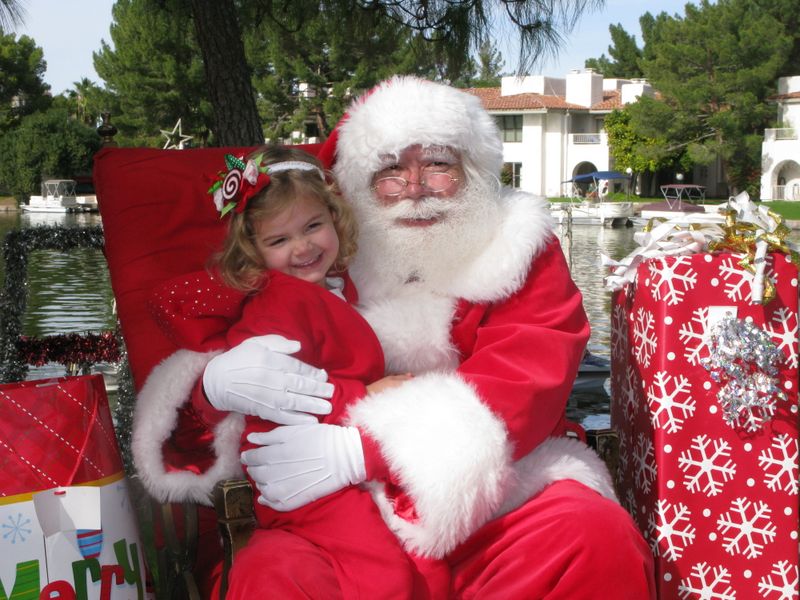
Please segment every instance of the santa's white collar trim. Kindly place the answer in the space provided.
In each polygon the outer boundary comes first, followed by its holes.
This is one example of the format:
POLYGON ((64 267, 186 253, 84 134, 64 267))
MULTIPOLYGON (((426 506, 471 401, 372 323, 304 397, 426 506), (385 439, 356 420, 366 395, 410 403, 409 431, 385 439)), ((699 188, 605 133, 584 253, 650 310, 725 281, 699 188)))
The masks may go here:
POLYGON ((465 268, 458 278, 453 278, 447 291, 453 296, 474 302, 493 302, 507 297, 519 290, 526 278, 533 259, 545 246, 553 236, 554 222, 550 214, 548 203, 544 198, 512 190, 504 190, 499 200, 501 216, 497 231, 485 248, 465 268))

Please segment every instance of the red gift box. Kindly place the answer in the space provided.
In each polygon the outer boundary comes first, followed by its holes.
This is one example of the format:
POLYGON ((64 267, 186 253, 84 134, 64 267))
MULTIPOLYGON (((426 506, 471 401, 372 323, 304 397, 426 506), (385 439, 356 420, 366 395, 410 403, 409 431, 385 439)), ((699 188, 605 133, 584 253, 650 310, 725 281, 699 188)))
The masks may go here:
POLYGON ((742 263, 743 255, 708 253, 648 259, 638 266, 635 281, 613 294, 611 348, 611 422, 621 441, 617 485, 624 504, 634 517, 656 556, 656 584, 661 598, 794 598, 798 597, 798 271, 787 254, 768 253, 766 276, 774 284, 775 298, 764 304, 752 302, 753 275, 742 263), (732 315, 725 321, 742 340, 751 335, 767 339, 756 353, 743 360, 740 349, 755 348, 751 341, 727 358, 729 349, 716 334, 725 313, 732 315), (708 362, 721 357, 723 365, 741 364, 744 368, 731 376, 708 362), (744 382, 750 385, 751 396, 732 386, 744 382), (767 350, 774 351, 773 363, 764 364, 767 350), (751 409, 731 411, 742 402, 751 409))
POLYGON ((0 474, 0 598, 40 598, 63 597, 119 600, 152 597, 146 590, 143 550, 128 492, 102 376, 90 375, 0 385, 0 474))
POLYGON ((62 486, 82 484, 118 474, 123 470, 106 395, 102 375, 21 382, 0 385, 0 403, 3 407, 3 417, 0 421, 0 470, 3 474, 0 484, 0 498, 62 486))

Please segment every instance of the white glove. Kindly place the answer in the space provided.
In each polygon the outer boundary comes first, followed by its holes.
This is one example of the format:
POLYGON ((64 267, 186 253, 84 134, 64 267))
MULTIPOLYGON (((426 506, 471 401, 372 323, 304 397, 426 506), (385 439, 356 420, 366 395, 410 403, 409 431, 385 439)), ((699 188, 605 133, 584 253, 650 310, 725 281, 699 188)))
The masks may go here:
POLYGON ((318 423, 307 425, 284 426, 265 433, 252 433, 247 437, 249 442, 263 446, 242 452, 242 462, 261 493, 258 502, 279 511, 289 511, 303 506, 352 484, 357 484, 367 479, 360 434, 357 428, 318 423))
POLYGON ((218 410, 235 412, 258 417, 284 425, 317 422, 315 415, 329 414, 332 409, 331 403, 321 398, 331 398, 334 389, 332 384, 327 383, 327 373, 323 370, 312 367, 288 355, 300 350, 300 342, 288 340, 278 335, 266 335, 248 339, 232 349, 213 358, 206 367, 203 376, 203 387, 209 402, 218 410))

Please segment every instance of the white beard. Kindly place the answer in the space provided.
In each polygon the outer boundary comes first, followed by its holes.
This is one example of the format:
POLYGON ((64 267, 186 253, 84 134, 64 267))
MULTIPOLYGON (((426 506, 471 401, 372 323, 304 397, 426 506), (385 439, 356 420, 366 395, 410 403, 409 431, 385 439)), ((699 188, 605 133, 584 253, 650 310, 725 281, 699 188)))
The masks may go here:
POLYGON ((498 201, 499 189, 493 184, 471 184, 449 199, 432 197, 414 201, 408 200, 399 201, 389 206, 382 206, 369 190, 351 199, 359 226, 359 249, 350 269, 362 300, 372 300, 397 293, 402 286, 412 283, 418 283, 431 291, 443 293, 448 290, 450 282, 459 278, 468 264, 481 252, 496 233, 500 217, 498 201), (422 218, 440 217, 440 221, 428 227, 413 227, 398 225, 397 219, 422 218))

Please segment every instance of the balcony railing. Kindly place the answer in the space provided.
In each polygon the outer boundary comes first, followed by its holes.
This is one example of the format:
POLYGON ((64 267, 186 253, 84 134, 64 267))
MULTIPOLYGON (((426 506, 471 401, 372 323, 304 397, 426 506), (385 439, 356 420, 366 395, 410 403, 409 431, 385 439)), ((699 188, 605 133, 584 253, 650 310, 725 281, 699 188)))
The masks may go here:
POLYGON ((765 130, 765 141, 797 140, 798 138, 796 129, 792 128, 774 128, 765 130))
POLYGON ((601 133, 577 133, 572 135, 572 140, 574 144, 592 144, 596 145, 602 143, 602 137, 601 133))
POLYGON ((800 186, 796 185, 789 186, 773 186, 773 193, 772 198, 775 200, 787 200, 800 201, 800 186))

